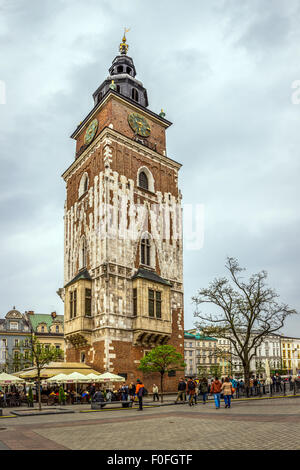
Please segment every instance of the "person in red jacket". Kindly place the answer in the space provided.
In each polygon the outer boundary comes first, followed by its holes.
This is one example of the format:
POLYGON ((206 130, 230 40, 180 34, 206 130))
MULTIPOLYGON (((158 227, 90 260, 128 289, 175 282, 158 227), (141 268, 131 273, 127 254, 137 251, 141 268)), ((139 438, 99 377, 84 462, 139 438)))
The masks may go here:
POLYGON ((215 380, 212 382, 210 390, 210 394, 213 394, 214 396, 215 403, 216 409, 220 409, 220 397, 221 393, 222 385, 221 381, 218 380, 218 377, 215 377, 215 380))

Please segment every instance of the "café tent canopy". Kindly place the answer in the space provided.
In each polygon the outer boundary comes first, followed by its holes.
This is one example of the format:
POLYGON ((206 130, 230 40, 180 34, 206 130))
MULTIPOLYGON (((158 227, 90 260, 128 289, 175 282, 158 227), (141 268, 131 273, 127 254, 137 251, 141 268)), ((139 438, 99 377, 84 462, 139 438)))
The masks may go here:
POLYGON ((98 381, 98 380, 100 376, 101 375, 97 374, 92 373, 90 374, 89 374, 85 377, 91 381, 95 382, 98 381))
POLYGON ((86 375, 81 374, 77 372, 75 372, 67 376, 66 384, 67 383, 86 383, 90 381, 87 377, 86 375))
MULTIPOLYGON (((56 375, 60 374, 64 374, 68 375, 74 372, 77 372, 84 375, 87 375, 91 373, 95 373, 98 372, 94 370, 89 366, 83 363, 69 362, 52 362, 42 368, 41 373, 41 378, 45 379, 50 378, 56 375)), ((37 370, 35 366, 31 368, 23 371, 20 371, 14 375, 27 379, 32 378, 37 378, 37 370)))
POLYGON ((47 383, 54 383, 63 382, 63 381, 68 379, 69 375, 63 374, 59 374, 57 375, 56 375, 48 379, 47 378, 47 383))
POLYGON ((107 372, 98 376, 97 381, 98 382, 124 382, 125 380, 125 378, 121 376, 113 374, 109 372, 107 372))
POLYGON ((20 378, 3 372, 4 373, 0 373, 0 385, 6 385, 23 384, 24 382, 24 380, 20 378))

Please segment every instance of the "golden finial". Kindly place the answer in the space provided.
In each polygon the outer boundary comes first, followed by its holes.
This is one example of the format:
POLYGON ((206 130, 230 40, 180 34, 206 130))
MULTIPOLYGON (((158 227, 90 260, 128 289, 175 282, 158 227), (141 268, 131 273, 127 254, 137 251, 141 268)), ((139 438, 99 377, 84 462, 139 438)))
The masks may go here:
POLYGON ((126 29, 126 26, 124 29, 124 34, 122 39, 122 43, 120 43, 120 45, 119 49, 121 54, 127 54, 128 49, 129 47, 127 43, 126 42, 126 33, 130 31, 130 28, 126 29))

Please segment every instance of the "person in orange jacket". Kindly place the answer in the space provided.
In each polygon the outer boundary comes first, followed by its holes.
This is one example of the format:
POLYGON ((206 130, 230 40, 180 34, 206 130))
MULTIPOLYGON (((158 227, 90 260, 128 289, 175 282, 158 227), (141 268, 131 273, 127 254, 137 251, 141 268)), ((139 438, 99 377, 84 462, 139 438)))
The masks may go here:
POLYGON ((138 396, 139 404, 139 408, 138 410, 142 411, 143 409, 143 398, 144 384, 138 379, 137 378, 136 393, 137 398, 138 396))

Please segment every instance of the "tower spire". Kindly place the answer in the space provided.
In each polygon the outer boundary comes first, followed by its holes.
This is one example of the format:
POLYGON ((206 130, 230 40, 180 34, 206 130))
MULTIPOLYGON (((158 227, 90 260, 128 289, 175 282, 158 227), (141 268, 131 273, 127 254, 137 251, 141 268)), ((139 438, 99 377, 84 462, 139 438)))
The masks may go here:
POLYGON ((119 49, 121 54, 125 54, 126 56, 129 47, 127 43, 126 42, 126 33, 130 31, 130 28, 128 29, 127 30, 125 26, 124 30, 124 34, 122 39, 122 43, 120 43, 119 49))

